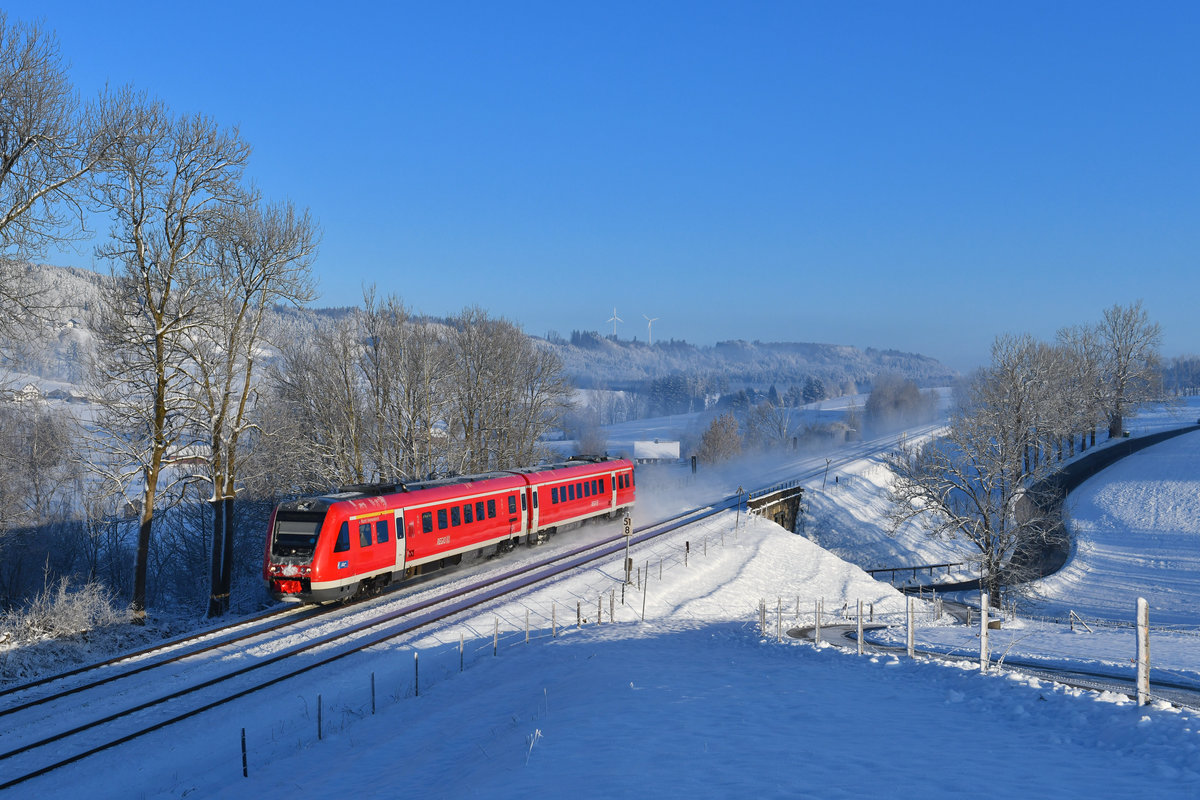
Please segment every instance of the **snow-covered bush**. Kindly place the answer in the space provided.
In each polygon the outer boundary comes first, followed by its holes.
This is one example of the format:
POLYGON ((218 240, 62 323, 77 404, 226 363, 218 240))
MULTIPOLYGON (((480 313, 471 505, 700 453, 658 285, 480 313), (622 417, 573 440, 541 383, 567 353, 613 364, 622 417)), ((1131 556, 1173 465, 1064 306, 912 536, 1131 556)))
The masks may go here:
POLYGON ((18 647, 47 639, 64 637, 128 621, 128 610, 117 606, 109 590, 101 583, 92 581, 77 587, 71 587, 68 579, 62 579, 55 586, 45 588, 23 608, 0 614, 0 645, 7 647, 18 647))

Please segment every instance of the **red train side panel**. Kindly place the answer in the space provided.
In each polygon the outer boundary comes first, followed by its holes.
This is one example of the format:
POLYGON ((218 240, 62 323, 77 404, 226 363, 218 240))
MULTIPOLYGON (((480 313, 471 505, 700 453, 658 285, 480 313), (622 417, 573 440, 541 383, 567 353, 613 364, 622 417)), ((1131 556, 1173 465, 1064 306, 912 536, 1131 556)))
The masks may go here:
POLYGON ((633 506, 635 495, 633 465, 629 460, 588 457, 552 465, 419 483, 353 487, 350 491, 282 503, 273 513, 264 556, 264 577, 274 597, 315 602, 346 597, 366 588, 381 585, 480 548, 539 537, 560 527, 633 506))

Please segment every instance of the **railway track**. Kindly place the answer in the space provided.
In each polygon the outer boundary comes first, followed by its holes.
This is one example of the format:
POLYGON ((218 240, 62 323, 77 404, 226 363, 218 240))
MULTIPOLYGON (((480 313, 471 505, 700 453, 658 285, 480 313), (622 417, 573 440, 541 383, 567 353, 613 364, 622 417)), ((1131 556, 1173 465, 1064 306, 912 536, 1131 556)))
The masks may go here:
MULTIPOLYGON (((0 768, 5 776, 1 791, 293 678, 324 667, 369 648, 400 637, 596 561, 623 554, 627 542, 621 534, 542 558, 531 559, 495 576, 382 613, 370 608, 366 619, 348 624, 343 620, 295 633, 279 633, 298 626, 295 620, 251 632, 241 632, 110 675, 33 698, 21 698, 22 693, 66 677, 61 675, 6 691, 18 701, 0 709, 0 768), (150 700, 145 698, 145 687, 153 685, 157 691, 150 700)), ((739 498, 730 497, 717 504, 678 515, 634 530, 630 545, 648 541, 737 505, 739 498)), ((331 612, 319 612, 305 616, 303 622, 331 612)), ((117 664, 134 656, 110 660, 117 664)), ((262 623, 262 617, 244 624, 262 623)), ((195 638, 214 635, 212 630, 195 638)))
MULTIPOLYGON (((317 608, 287 608, 9 689, 0 693, 13 701, 0 709, 0 792, 117 746, 200 715, 254 693, 324 667, 356 654, 600 560, 624 555, 626 536, 618 535, 521 563, 506 571, 385 612, 381 603, 317 608), (146 700, 146 686, 155 686, 155 696, 146 700), (131 668, 106 671, 127 662, 131 668), (37 690, 58 685, 48 693, 37 690)), ((859 443, 834 460, 792 465, 785 473, 763 476, 771 481, 816 479, 833 467, 894 447, 894 437, 859 443)), ((637 545, 741 504, 744 493, 634 529, 629 545, 637 545)), ((387 594, 383 599, 390 607, 397 599, 387 594)), ((399 586, 401 592, 414 585, 410 580, 399 586)))

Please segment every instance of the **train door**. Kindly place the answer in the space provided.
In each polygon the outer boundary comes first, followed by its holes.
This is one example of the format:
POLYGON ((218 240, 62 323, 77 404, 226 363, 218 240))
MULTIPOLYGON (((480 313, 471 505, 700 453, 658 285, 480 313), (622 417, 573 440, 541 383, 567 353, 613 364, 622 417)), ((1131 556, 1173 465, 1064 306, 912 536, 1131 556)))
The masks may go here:
POLYGON ((403 511, 399 510, 395 512, 395 565, 394 572, 404 572, 405 564, 407 549, 407 535, 409 532, 406 527, 403 511))
POLYGON ((529 512, 530 520, 530 524, 529 531, 532 533, 537 532, 539 528, 539 512, 538 491, 537 487, 533 487, 530 492, 531 498, 531 508, 529 512))

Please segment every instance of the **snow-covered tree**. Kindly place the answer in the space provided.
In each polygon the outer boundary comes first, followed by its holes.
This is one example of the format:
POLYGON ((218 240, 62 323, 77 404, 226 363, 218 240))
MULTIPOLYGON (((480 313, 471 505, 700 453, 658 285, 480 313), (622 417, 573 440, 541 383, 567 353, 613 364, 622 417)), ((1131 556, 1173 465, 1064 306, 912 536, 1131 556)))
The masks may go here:
POLYGON ((52 244, 73 240, 83 233, 83 178, 122 136, 124 97, 100 97, 90 104, 81 103, 71 83, 56 36, 40 23, 13 22, 0 10, 0 338, 9 341, 21 338, 29 321, 41 318, 49 301, 45 286, 38 285, 27 262, 52 244))
POLYGON ((203 257, 207 240, 229 216, 228 210, 241 196, 239 185, 249 148, 235 130, 223 129, 206 116, 175 116, 161 103, 137 97, 132 110, 134 125, 128 135, 101 160, 94 182, 93 201, 113 218, 109 240, 97 247, 97 255, 112 266, 113 278, 107 300, 98 390, 104 409, 98 421, 114 456, 110 467, 122 485, 140 485, 142 493, 133 598, 136 618, 145 617, 147 564, 153 522, 168 454, 193 441, 191 422, 195 392, 188 343, 210 320, 214 283, 212 270, 203 257))
POLYGON ((1141 300, 1129 306, 1115 305, 1105 310, 1097 331, 1102 350, 1102 368, 1105 379, 1105 409, 1107 413, 1110 437, 1118 437, 1123 433, 1124 417, 1128 409, 1139 403, 1161 398, 1160 354, 1161 330, 1159 324, 1150 321, 1141 300))
POLYGON ((240 448, 253 423, 262 371, 257 369, 266 340, 265 322, 268 311, 276 304, 304 304, 314 299, 315 291, 310 269, 319 236, 309 211, 297 211, 291 202, 265 205, 253 194, 227 206, 229 213, 221 216, 208 237, 201 256, 215 283, 210 305, 205 311, 209 323, 190 328, 186 341, 195 368, 195 427, 206 434, 211 491, 212 525, 210 617, 227 611, 233 572, 236 485, 242 468, 240 448))
POLYGON ((1013 557, 1019 548, 1036 549, 1054 532, 1049 499, 1033 495, 1052 467, 1049 459, 1031 457, 1039 421, 1040 401, 1046 391, 1045 362, 1038 358, 1037 344, 1027 337, 1000 337, 993 346, 991 366, 978 372, 968 384, 962 404, 952 413, 949 429, 943 436, 922 444, 902 444, 887 461, 895 475, 890 516, 894 529, 914 519, 922 519, 934 537, 966 541, 978 551, 981 582, 994 603, 999 603, 1001 588, 1012 579, 1013 557))

